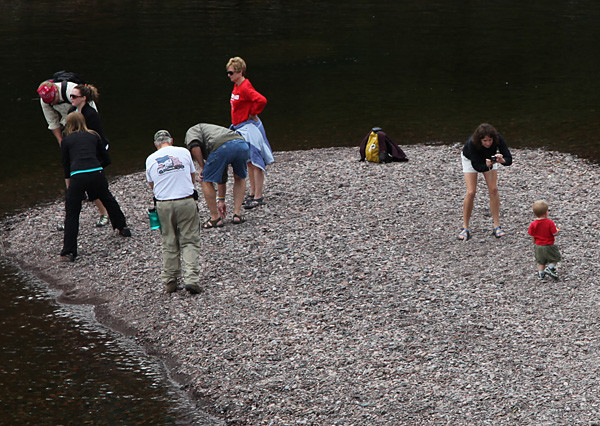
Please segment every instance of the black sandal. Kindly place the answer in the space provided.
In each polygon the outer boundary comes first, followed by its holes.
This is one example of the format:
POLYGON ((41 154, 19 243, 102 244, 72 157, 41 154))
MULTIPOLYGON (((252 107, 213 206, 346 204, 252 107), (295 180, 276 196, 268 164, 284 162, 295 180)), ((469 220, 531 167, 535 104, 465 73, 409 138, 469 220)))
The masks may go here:
POLYGON ((202 225, 202 228, 205 229, 219 228, 224 226, 223 222, 221 218, 218 218, 214 220, 209 218, 209 219, 205 221, 202 225))
POLYGON ((248 204, 254 200, 254 194, 248 194, 250 195, 246 195, 244 199, 243 205, 247 205, 248 204))
POLYGON ((233 217, 232 223, 235 224, 241 224, 245 222, 246 220, 244 216, 242 215, 234 214, 233 217), (238 219, 236 222, 236 218, 238 219))
POLYGON ((263 201, 263 197, 256 199, 254 199, 245 204, 244 207, 246 209, 252 209, 259 206, 266 204, 267 203, 263 201))

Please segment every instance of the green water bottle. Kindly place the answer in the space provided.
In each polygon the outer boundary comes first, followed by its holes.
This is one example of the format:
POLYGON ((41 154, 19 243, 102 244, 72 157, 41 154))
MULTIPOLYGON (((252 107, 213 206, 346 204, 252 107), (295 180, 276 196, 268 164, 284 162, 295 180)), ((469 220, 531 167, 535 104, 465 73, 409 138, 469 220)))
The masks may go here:
POLYGON ((150 228, 153 229, 160 229, 161 223, 160 225, 160 221, 156 208, 151 208, 149 209, 148 210, 148 215, 150 223, 150 228))

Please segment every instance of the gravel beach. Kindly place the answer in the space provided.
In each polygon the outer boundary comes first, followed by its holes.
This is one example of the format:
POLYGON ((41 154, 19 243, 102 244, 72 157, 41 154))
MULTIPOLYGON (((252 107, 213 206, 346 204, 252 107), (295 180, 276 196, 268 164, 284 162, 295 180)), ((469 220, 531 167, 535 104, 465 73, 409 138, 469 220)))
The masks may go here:
MULTIPOLYGON (((410 162, 385 164, 358 163, 358 148, 336 148, 276 153, 265 182, 266 205, 246 212, 247 223, 231 225, 231 186, 227 198, 229 212, 225 228, 200 231, 203 244, 201 294, 193 296, 182 290, 170 295, 160 285, 161 248, 159 231, 150 230, 146 211, 153 197, 142 172, 111 180, 111 189, 126 215, 134 238, 120 238, 108 228, 95 228, 97 210, 87 202, 81 214, 78 261, 66 264, 57 262, 63 235, 55 226, 63 221, 64 205, 62 199, 4 219, 1 244, 5 255, 63 292, 60 301, 95 304, 97 319, 125 333, 163 361, 201 409, 222 424, 282 425, 449 424, 592 424, 600 421, 599 221, 600 217, 599 166, 569 154, 514 148, 514 165, 500 169, 501 224, 508 235, 498 240, 493 236, 487 189, 481 175, 471 225, 472 240, 459 242, 465 186, 460 163, 461 144, 402 146, 410 162), (549 201, 551 219, 564 227, 556 239, 564 260, 559 266, 559 281, 537 279, 532 242, 526 231, 533 218, 530 205, 539 198, 549 201)), ((203 199, 199 204, 201 219, 209 216, 203 199)))

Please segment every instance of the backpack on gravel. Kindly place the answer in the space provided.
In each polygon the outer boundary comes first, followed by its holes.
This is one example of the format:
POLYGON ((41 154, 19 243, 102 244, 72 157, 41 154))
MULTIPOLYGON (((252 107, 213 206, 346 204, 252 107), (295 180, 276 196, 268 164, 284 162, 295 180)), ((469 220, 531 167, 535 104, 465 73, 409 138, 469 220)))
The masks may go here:
POLYGON ((378 163, 386 163, 395 161, 402 162, 408 161, 407 157, 401 148, 393 141, 378 127, 374 127, 368 135, 363 140, 360 146, 360 161, 368 161, 378 163))

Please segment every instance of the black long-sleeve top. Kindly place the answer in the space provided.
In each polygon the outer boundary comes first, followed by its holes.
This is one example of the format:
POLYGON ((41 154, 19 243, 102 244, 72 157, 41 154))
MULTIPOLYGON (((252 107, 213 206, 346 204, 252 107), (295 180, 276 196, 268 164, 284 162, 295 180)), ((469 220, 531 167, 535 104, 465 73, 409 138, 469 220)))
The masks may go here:
POLYGON ((505 162, 503 166, 510 166, 512 163, 512 156, 503 138, 499 132, 498 134, 498 143, 493 143, 488 149, 482 146, 478 149, 473 142, 473 135, 471 135, 469 139, 465 144, 462 152, 465 157, 471 160, 472 165, 475 170, 479 172, 486 172, 490 170, 487 166, 486 159, 490 159, 495 154, 499 152, 502 155, 505 162))
POLYGON ((64 174, 65 178, 70 178, 72 173, 96 169, 110 164, 110 158, 103 142, 98 134, 94 132, 77 132, 68 135, 62 139, 61 150, 64 174))
MULTIPOLYGON (((108 146, 109 142, 105 135, 104 135, 102 123, 100 116, 97 110, 91 107, 87 102, 80 111, 84 117, 86 121, 86 125, 89 129, 94 131, 98 133, 104 143, 108 146)), ((69 113, 77 110, 74 106, 69 109, 69 113)))

